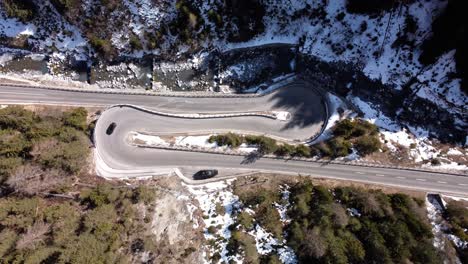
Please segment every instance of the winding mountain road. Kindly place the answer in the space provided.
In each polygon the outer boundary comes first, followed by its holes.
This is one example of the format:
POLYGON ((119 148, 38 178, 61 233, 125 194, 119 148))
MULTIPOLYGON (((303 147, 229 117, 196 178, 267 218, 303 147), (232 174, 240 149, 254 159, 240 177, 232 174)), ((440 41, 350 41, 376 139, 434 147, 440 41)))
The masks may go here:
POLYGON ((174 114, 215 114, 240 112, 285 111, 291 113, 291 119, 286 122, 252 115, 239 117, 194 119, 169 117, 157 115, 131 107, 113 107, 103 112, 96 125, 95 134, 96 153, 100 164, 99 173, 117 176, 148 176, 169 171, 173 168, 192 170, 215 168, 223 170, 276 172, 346 180, 466 196, 468 192, 468 177, 459 175, 384 168, 365 167, 339 164, 327 164, 304 161, 263 158, 253 161, 246 157, 194 152, 135 147, 128 142, 128 134, 133 131, 174 133, 204 131, 239 130, 267 134, 292 140, 298 140, 310 137, 319 132, 324 122, 325 114, 322 97, 314 90, 300 82, 296 82, 269 94, 259 97, 235 98, 196 98, 93 93, 61 91, 37 88, 17 87, 0 84, 0 104, 49 104, 95 106, 109 106, 117 104, 129 104, 142 106, 148 109, 174 114), (106 135, 106 129, 112 121, 118 125, 111 135, 106 135))

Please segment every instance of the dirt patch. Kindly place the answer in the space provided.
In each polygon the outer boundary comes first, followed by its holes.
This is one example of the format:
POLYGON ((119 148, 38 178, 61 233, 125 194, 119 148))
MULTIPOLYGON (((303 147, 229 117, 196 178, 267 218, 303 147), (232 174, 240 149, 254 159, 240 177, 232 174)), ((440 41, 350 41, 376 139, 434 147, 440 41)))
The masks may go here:
POLYGON ((157 258, 159 263, 199 263, 203 262, 202 246, 204 242, 203 231, 202 226, 198 225, 201 220, 201 214, 197 211, 193 201, 190 197, 190 194, 182 184, 179 178, 174 176, 158 177, 149 184, 154 187, 157 192, 157 200, 154 207, 153 220, 151 223, 151 231, 154 235, 155 245, 157 249, 157 258))

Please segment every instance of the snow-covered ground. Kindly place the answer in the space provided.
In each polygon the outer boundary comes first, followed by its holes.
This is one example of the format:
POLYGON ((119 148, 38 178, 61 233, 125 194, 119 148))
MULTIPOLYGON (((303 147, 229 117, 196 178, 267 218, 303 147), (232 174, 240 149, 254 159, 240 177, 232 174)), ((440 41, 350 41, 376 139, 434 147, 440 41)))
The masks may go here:
POLYGON ((395 144, 408 148, 411 157, 415 163, 427 162, 423 166, 441 170, 449 170, 468 171, 468 166, 460 164, 450 161, 450 156, 465 155, 458 149, 453 148, 447 152, 447 155, 442 155, 440 150, 434 147, 432 142, 429 138, 429 132, 420 127, 415 128, 407 125, 408 129, 407 129, 382 113, 369 103, 363 101, 359 98, 349 96, 348 99, 361 110, 364 115, 364 119, 378 126, 384 139, 383 142, 392 151, 396 151, 397 147, 395 144), (432 159, 439 158, 444 157, 440 165, 436 165, 426 164, 432 159))
MULTIPOLYGON (((346 62, 355 64, 369 78, 378 80, 399 89, 415 76, 418 82, 410 87, 415 95, 428 100, 451 113, 463 117, 468 103, 468 98, 460 89, 460 79, 453 78, 455 70, 454 50, 446 52, 433 64, 425 67, 417 60, 422 51, 420 47, 422 43, 431 33, 431 23, 446 5, 446 1, 415 1, 377 16, 351 14, 346 11, 346 0, 314 1, 289 0, 268 2, 264 19, 265 31, 249 41, 240 43, 230 43, 222 38, 210 40, 213 48, 222 51, 239 48, 276 43, 299 44, 301 53, 311 55, 328 62, 346 62), (403 34, 413 46, 408 44, 394 45, 403 34), (323 12, 324 17, 318 16, 297 15, 300 13, 308 14, 312 11, 323 12), (408 20, 414 21, 415 27, 414 31, 406 30, 408 20)), ((3 10, 0 10, 0 36, 16 39, 27 38, 27 42, 34 46, 35 51, 50 55, 49 66, 50 74, 39 74, 31 72, 0 74, 0 78, 18 79, 25 78, 42 83, 49 83, 55 80, 61 85, 81 87, 87 84, 77 82, 75 76, 66 76, 52 70, 69 56, 79 60, 88 59, 93 55, 93 50, 86 39, 76 26, 72 25, 53 8, 47 0, 39 3, 40 14, 46 13, 50 15, 47 24, 37 18, 25 24, 14 18, 8 18, 3 10)), ((347 98, 364 112, 365 118, 379 126, 385 138, 387 147, 393 152, 400 145, 407 147, 414 162, 422 163, 445 155, 432 144, 425 129, 411 126, 404 127, 379 112, 378 107, 351 96, 347 98)), ((128 27, 114 31, 111 42, 122 55, 138 58, 143 56, 145 52, 132 52, 128 49, 130 35, 137 36, 145 47, 145 32, 159 28, 170 18, 175 16, 175 3, 168 4, 163 1, 156 5, 151 0, 125 0, 122 5, 128 12, 128 27)), ((162 71, 168 72, 183 69, 194 69, 201 65, 209 54, 205 50, 196 54, 185 63, 158 63, 162 71)), ((330 119, 324 132, 316 141, 325 140, 331 136, 330 129, 341 118, 337 110, 342 103, 339 98, 329 94, 330 102, 330 119)), ((443 170, 468 170, 467 166, 451 161, 450 156, 465 156, 468 150, 459 148, 448 152, 439 165, 430 167, 443 170)), ((202 137, 188 137, 176 139, 173 145, 215 149, 219 147, 208 144, 202 137)), ((228 77, 247 75, 254 70, 241 64, 228 67, 217 74, 221 82, 228 77)), ((295 79, 296 75, 292 73, 277 77, 274 84, 263 90, 258 87, 252 88, 246 92, 266 93, 285 85, 295 79)), ((0 43, 0 67, 11 61, 16 53, 29 53, 24 50, 7 48, 0 43)), ((107 71, 128 67, 128 76, 138 75, 139 71, 130 65, 106 66, 107 71)), ((205 18, 213 3, 208 1, 202 3, 200 15, 205 18)), ((126 77, 117 77, 112 81, 100 81, 98 85, 122 83, 126 77)), ((90 11, 92 7, 92 1, 86 1, 83 5, 84 9, 90 11)), ((454 121, 462 127, 467 125, 461 117, 454 121)), ((188 46, 179 46, 180 54, 190 50, 188 46)), ((287 113, 278 113, 279 119, 288 119, 287 113)), ((244 146, 239 150, 247 152, 255 150, 244 146)), ((158 50, 146 51, 146 53, 159 54, 158 50)), ((228 85, 222 92, 232 92, 228 85)), ((295 68, 295 60, 291 60, 291 69, 295 68)), ((353 83, 349 82, 348 88, 352 89, 353 83)), ((174 37, 169 37, 168 42, 172 41, 174 37)), ((348 158, 354 159, 359 157, 352 156, 348 158)))
MULTIPOLYGON (((244 207, 232 190, 233 179, 221 182, 217 182, 193 186, 184 184, 189 191, 198 202, 200 208, 203 213, 204 231, 205 239, 215 241, 209 244, 206 248, 210 256, 216 253, 220 254, 220 262, 231 263, 229 262, 239 263, 243 263, 243 256, 237 252, 235 255, 229 255, 226 247, 231 234, 229 226, 235 223, 238 213, 244 211, 255 217, 254 211, 244 207), (220 213, 219 206, 223 208, 220 213)), ((256 247, 258 254, 263 255, 271 253, 277 253, 282 263, 289 264, 293 264, 297 263, 297 258, 293 250, 285 245, 286 241, 280 241, 258 224, 255 224, 254 228, 246 233, 254 238, 256 247)), ((289 206, 289 186, 284 185, 279 188, 282 193, 282 205, 276 205, 278 209, 284 211, 281 217, 284 224, 288 223, 288 219, 285 213, 289 206)), ((206 263, 210 263, 207 257, 206 263)))
MULTIPOLYGON (((437 248, 441 250, 445 250, 445 245, 447 241, 451 241, 457 247, 462 249, 468 247, 468 241, 464 241, 455 235, 450 233, 450 228, 447 222, 443 218, 444 208, 446 204, 443 198, 445 197, 456 200, 468 200, 467 198, 454 197, 448 196, 442 196, 441 200, 443 204, 440 204, 434 196, 428 195, 426 198, 426 203, 427 213, 430 223, 432 227, 432 231, 434 235, 433 245, 437 248)), ((462 263, 457 257, 455 260, 456 264, 462 263)))
MULTIPOLYGON (((204 217, 204 235, 207 240, 214 240, 214 246, 207 245, 206 248, 210 253, 211 255, 217 252, 219 253, 221 258, 219 262, 230 263, 231 260, 235 263, 242 263, 242 256, 238 254, 234 255, 228 255, 228 251, 226 247, 228 241, 231 236, 231 232, 228 227, 235 222, 234 213, 240 206, 239 198, 232 193, 231 185, 233 180, 228 180, 228 181, 208 183, 208 184, 193 186, 189 185, 185 185, 190 192, 199 203, 199 207, 203 213, 204 217), (217 204, 224 208, 224 214, 222 215, 218 214, 216 208, 217 204), (213 233, 207 231, 213 229, 217 230, 213 233), (215 239, 219 237, 224 239, 215 239)), ((211 263, 209 259, 205 259, 206 263, 211 263)))
POLYGON ((211 135, 195 136, 180 136, 174 137, 170 139, 164 139, 158 136, 143 134, 134 132, 129 135, 131 141, 136 142, 140 141, 151 146, 164 146, 166 147, 171 146, 192 148, 223 151, 229 150, 232 151, 237 151, 241 153, 249 153, 257 150, 257 147, 253 146, 249 146, 244 143, 235 149, 230 148, 227 146, 219 146, 215 143, 209 143, 208 140, 211 135))
POLYGON ((443 239, 443 232, 445 231, 445 227, 443 226, 442 221, 443 221, 441 215, 443 209, 442 208, 440 204, 436 201, 431 199, 430 201, 428 197, 426 197, 426 202, 427 214, 432 227, 432 231, 434 235, 434 239, 433 244, 436 248, 443 249, 445 241, 443 239))
POLYGON ((327 93, 328 101, 328 110, 329 118, 326 126, 324 129, 322 134, 313 142, 311 143, 315 143, 327 140, 333 136, 331 131, 332 127, 336 125, 336 123, 342 120, 347 116, 345 115, 340 115, 339 111, 340 109, 344 111, 348 109, 345 102, 337 96, 330 93, 327 93))

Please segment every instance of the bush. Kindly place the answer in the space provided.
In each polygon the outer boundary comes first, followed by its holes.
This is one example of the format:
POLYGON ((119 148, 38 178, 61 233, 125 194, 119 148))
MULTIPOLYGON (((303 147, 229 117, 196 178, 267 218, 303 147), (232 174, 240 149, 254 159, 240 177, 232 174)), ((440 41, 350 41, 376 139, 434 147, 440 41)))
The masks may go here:
POLYGON ((355 146, 357 150, 360 155, 367 155, 379 150, 381 146, 381 143, 379 139, 375 137, 369 136, 364 136, 357 139, 355 146))
POLYGON ((65 125, 73 127, 82 131, 85 131, 87 127, 87 117, 88 113, 86 109, 82 107, 79 107, 64 113, 62 118, 65 125))
POLYGON ((348 141, 341 137, 336 137, 330 140, 329 139, 328 145, 330 146, 332 153, 332 157, 339 157, 346 156, 351 153, 352 144, 348 141))
POLYGON ((300 157, 309 157, 311 156, 311 152, 309 147, 305 145, 301 144, 296 146, 294 151, 294 155, 300 157))
POLYGON ((257 145, 258 147, 258 151, 263 154, 269 154, 274 153, 277 149, 277 145, 276 140, 263 136, 250 136, 250 135, 245 137, 245 140, 247 144, 252 145, 257 145))
POLYGON ((106 39, 103 39, 93 35, 89 35, 88 38, 91 45, 98 53, 102 54, 105 58, 112 59, 113 55, 114 55, 115 51, 110 41, 106 39))
POLYGON ((244 229, 248 231, 254 228, 254 220, 252 216, 248 213, 244 211, 242 211, 238 216, 238 222, 244 229))
POLYGON ((461 239, 467 242, 468 238, 468 232, 466 231, 468 228, 468 210, 463 202, 459 201, 450 201, 447 205, 446 210, 444 216, 448 221, 451 226, 452 233, 453 233, 461 239))
POLYGON ((25 22, 31 21, 36 15, 37 11, 37 8, 33 2, 34 1, 28 0, 4 0, 3 5, 5 9, 8 16, 18 18, 20 21, 25 22))
POLYGON ((441 164, 440 160, 436 158, 432 158, 430 161, 432 166, 437 166, 441 165, 441 164))
POLYGON ((357 149, 360 155, 367 155, 378 150, 381 145, 378 135, 378 127, 375 125, 360 119, 350 120, 346 119, 333 126, 332 131, 334 136, 335 137, 327 141, 318 143, 311 147, 312 151, 320 153, 323 157, 329 157, 333 158, 347 156, 352 152, 353 145, 357 149))
POLYGON ((62 170, 70 174, 75 174, 82 170, 85 166, 87 162, 84 157, 87 157, 89 153, 88 144, 82 141, 75 141, 71 143, 59 143, 46 151, 40 154, 39 160, 40 164, 44 166, 44 168, 50 169, 54 168, 57 169, 62 170))
POLYGON ((31 142, 25 139, 23 135, 16 131, 10 130, 0 130, 0 156, 8 157, 25 157, 29 151, 31 147, 31 142))
POLYGON ((287 156, 292 155, 295 151, 295 147, 291 145, 287 144, 283 144, 279 146, 278 146, 276 151, 275 152, 276 155, 281 156, 287 156))
POLYGON ((63 15, 71 10, 75 8, 81 4, 81 0, 51 0, 51 3, 54 5, 58 12, 62 14, 63 15))
POLYGON ((131 50, 142 50, 143 48, 143 47, 140 40, 138 36, 132 34, 130 37, 129 43, 131 48, 133 49, 131 50))
POLYGON ((227 146, 235 148, 240 146, 243 142, 244 141, 242 136, 232 133, 226 133, 228 134, 220 135, 215 135, 211 136, 208 140, 209 143, 215 143, 220 146, 227 146))
POLYGON ((352 120, 346 119, 341 121, 334 126, 332 130, 334 136, 338 137, 342 137, 349 140, 350 139, 366 135, 376 135, 378 132, 378 127, 371 123, 364 120, 358 119, 352 120))
POLYGON ((12 129, 17 130, 21 132, 27 132, 32 126, 35 122, 39 121, 38 117, 32 112, 27 110, 20 106, 9 106, 0 110, 0 129, 12 129))

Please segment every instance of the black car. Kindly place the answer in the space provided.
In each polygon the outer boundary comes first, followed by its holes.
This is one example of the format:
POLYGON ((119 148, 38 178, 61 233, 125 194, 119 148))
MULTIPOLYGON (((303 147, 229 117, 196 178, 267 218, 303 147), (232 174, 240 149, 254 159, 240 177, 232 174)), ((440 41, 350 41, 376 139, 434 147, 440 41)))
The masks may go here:
POLYGON ((211 178, 217 175, 218 174, 218 170, 214 169, 212 170, 201 170, 194 174, 193 178, 196 180, 201 180, 211 178))
POLYGON ((108 135, 111 135, 116 127, 116 123, 114 122, 112 122, 108 127, 106 131, 107 136, 108 135))

